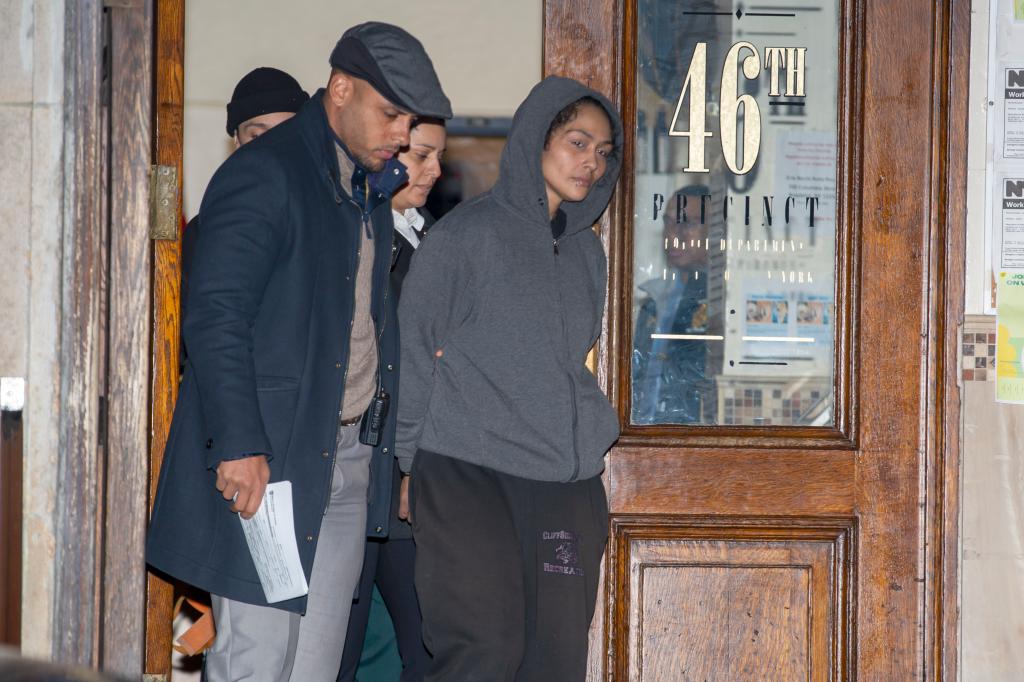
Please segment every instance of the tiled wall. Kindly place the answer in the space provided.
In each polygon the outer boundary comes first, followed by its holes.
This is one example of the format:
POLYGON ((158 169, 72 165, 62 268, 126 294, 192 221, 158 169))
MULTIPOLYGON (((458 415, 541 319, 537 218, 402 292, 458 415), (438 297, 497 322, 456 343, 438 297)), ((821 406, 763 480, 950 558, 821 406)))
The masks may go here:
POLYGON ((995 355, 996 333, 985 331, 993 325, 984 322, 972 327, 970 332, 966 327, 962 337, 962 359, 961 364, 963 381, 995 381, 995 355))
POLYGON ((27 392, 24 413, 22 651, 25 655, 47 657, 51 654, 54 634, 52 623, 56 534, 54 520, 58 442, 55 418, 59 401, 59 340, 61 288, 61 240, 63 220, 64 156, 64 3, 51 0, 0 0, 0 223, 0 308, 4 325, 0 328, 0 376, 25 378, 27 392))

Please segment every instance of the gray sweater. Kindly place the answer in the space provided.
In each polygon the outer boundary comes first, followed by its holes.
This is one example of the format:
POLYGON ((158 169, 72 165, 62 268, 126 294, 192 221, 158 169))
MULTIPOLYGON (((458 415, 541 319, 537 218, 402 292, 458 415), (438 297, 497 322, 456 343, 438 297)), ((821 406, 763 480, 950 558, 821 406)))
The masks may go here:
POLYGON ((600 334, 605 301, 607 261, 601 245, 591 228, 608 205, 621 166, 618 154, 609 159, 607 169, 584 201, 561 204, 567 219, 566 230, 554 245, 540 161, 544 137, 554 116, 565 106, 586 95, 599 100, 612 118, 616 150, 622 150, 622 127, 615 109, 602 95, 572 80, 550 76, 535 87, 517 111, 501 161, 500 179, 490 191, 457 207, 437 223, 414 255, 399 307, 402 369, 400 379, 396 448, 401 470, 408 472, 418 448, 533 480, 568 481, 587 479, 602 472, 605 453, 618 436, 618 418, 584 361, 600 334))

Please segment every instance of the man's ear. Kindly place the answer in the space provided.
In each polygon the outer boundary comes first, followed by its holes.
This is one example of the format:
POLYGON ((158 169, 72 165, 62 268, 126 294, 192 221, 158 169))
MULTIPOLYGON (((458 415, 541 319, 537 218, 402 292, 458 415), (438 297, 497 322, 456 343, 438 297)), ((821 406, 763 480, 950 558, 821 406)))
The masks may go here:
POLYGON ((349 75, 340 71, 336 71, 332 73, 327 86, 327 94, 333 105, 337 107, 342 107, 350 100, 354 92, 355 83, 349 75))

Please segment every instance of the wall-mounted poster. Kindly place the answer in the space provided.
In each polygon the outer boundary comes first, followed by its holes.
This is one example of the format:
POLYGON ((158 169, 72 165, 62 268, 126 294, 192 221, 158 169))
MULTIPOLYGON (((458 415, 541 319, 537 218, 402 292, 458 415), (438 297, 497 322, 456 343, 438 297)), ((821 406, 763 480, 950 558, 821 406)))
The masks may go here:
POLYGON ((1001 271, 1012 270, 1024 270, 1024 178, 1015 178, 1003 177, 997 185, 1001 189, 998 210, 1000 230, 1000 243, 998 265, 1001 271))
POLYGON ((1002 68, 1003 81, 1002 96, 1002 155, 1004 159, 1024 159, 1024 65, 1002 68))
POLYGON ((1000 272, 997 282, 997 301, 996 394, 997 402, 1024 404, 1024 273, 1000 272))

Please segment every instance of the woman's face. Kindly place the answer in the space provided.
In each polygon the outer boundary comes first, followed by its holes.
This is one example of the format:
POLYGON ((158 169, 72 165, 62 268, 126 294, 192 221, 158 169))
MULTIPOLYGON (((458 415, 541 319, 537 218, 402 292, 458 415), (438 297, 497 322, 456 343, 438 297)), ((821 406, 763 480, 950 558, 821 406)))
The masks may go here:
POLYGON ((562 201, 577 202, 585 199, 593 185, 606 171, 608 158, 614 149, 610 123, 607 114, 597 106, 589 103, 579 105, 575 118, 553 132, 547 146, 542 154, 542 172, 545 182, 549 204, 552 214, 562 201))
POLYGON ((409 179, 406 185, 393 197, 392 206, 401 211, 411 208, 419 208, 425 204, 429 193, 441 174, 441 163, 446 143, 446 131, 443 125, 427 122, 421 122, 410 131, 410 146, 399 153, 398 158, 406 167, 409 179))

